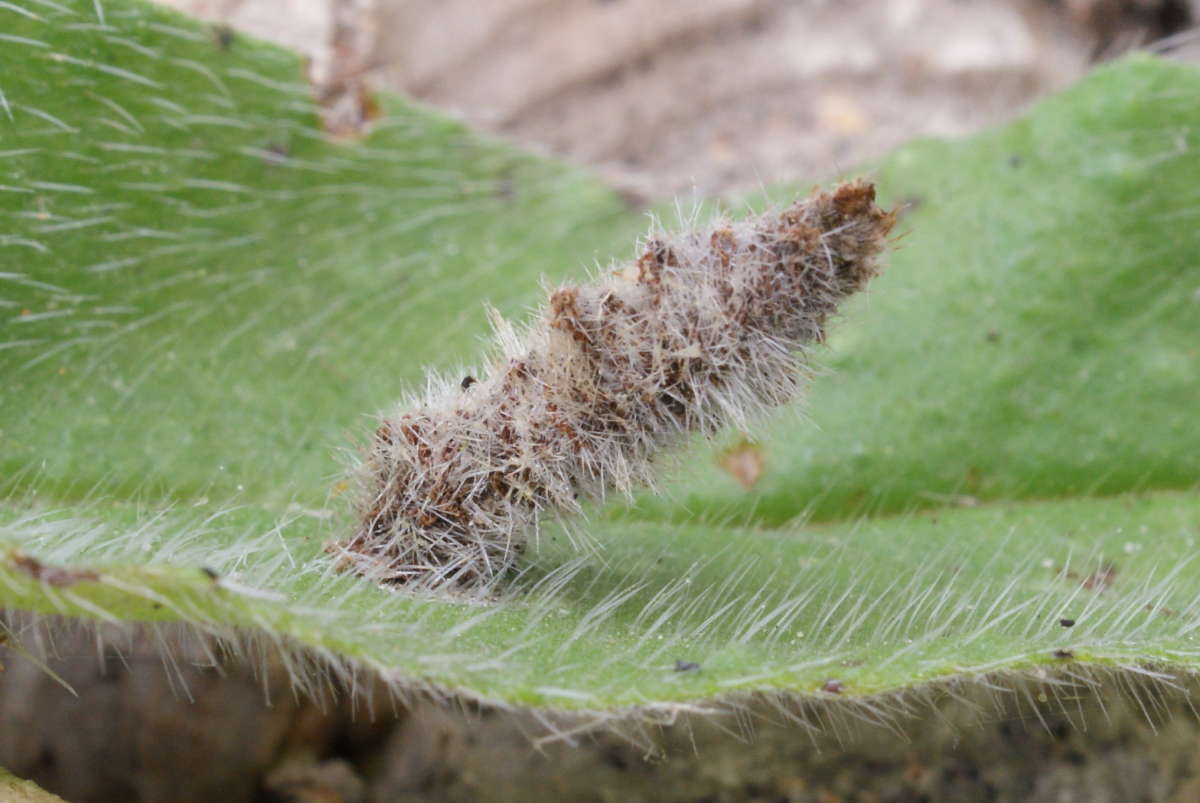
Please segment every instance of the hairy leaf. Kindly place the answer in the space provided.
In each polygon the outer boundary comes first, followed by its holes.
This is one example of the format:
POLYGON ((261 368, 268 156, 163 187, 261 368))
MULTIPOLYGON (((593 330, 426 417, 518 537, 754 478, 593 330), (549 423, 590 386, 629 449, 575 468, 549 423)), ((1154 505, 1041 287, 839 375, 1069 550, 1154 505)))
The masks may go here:
POLYGON ((449 370, 471 358, 487 328, 485 300, 513 318, 539 298, 538 277, 580 276, 592 261, 628 257, 643 222, 592 177, 473 134, 429 112, 384 96, 384 116, 363 142, 331 143, 320 130, 297 57, 130 0, 95 3, 13 0, 0 8, 0 602, 10 609, 95 619, 192 624, 221 634, 249 633, 296 648, 297 683, 317 683, 328 668, 375 670, 401 688, 431 686, 502 703, 594 711, 703 701, 752 690, 846 699, 1007 670, 1193 669, 1199 664, 1200 582, 1191 561, 1200 532, 1200 429, 1196 429, 1199 269, 1198 73, 1142 57, 1102 70, 1012 125, 962 143, 917 143, 891 156, 878 177, 909 231, 881 279, 838 329, 808 405, 744 439, 696 449, 665 493, 591 516, 589 552, 547 529, 501 599, 484 604, 400 593, 333 571, 322 546, 352 528, 339 453, 370 435, 374 415, 419 381, 426 366, 449 370))

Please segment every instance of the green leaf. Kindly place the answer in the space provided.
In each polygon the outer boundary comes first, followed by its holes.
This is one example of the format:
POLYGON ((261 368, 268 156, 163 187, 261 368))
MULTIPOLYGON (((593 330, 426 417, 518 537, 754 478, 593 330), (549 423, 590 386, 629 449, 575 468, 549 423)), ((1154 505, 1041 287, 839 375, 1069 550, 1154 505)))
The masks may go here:
POLYGON ((62 798, 44 791, 33 782, 20 779, 0 768, 0 791, 3 795, 5 800, 11 803, 62 803, 62 798))
POLYGON ((389 96, 373 133, 360 143, 332 143, 321 133, 297 56, 239 37, 230 43, 195 22, 132 0, 108 1, 101 25, 90 2, 17 2, 0 9, 0 544, 0 603, 11 609, 103 620, 184 622, 224 635, 265 636, 303 652, 297 683, 321 679, 303 666, 375 669, 399 687, 430 686, 503 703, 576 710, 702 702, 749 690, 844 698, 912 689, 931 682, 1070 665, 1069 672, 1200 668, 1200 575, 1191 564, 1200 532, 1200 429, 1190 426, 1198 388, 1200 278, 1197 204, 1200 76, 1191 68, 1139 57, 1100 71, 1011 126, 959 143, 921 143, 899 150, 879 171, 884 195, 905 208, 903 237, 886 273, 837 330, 807 404, 756 433, 765 472, 749 493, 718 464, 732 441, 694 450, 663 493, 594 515, 586 526, 596 549, 579 553, 551 527, 501 600, 486 604, 407 595, 333 572, 322 546, 351 528, 340 454, 371 433, 373 417, 433 368, 452 370, 479 350, 486 300, 513 318, 539 298, 538 277, 579 276, 591 262, 628 257, 643 221, 589 174, 520 152, 389 96))

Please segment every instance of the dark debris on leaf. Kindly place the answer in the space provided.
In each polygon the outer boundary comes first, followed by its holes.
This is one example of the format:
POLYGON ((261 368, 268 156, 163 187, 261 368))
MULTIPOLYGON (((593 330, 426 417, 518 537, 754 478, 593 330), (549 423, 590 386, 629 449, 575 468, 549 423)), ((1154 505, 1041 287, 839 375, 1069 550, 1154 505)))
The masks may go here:
POLYGON ((14 553, 11 558, 13 566, 38 581, 56 587, 65 587, 81 582, 93 582, 99 580, 99 574, 91 570, 73 570, 50 566, 42 563, 35 558, 21 553, 14 553))
POLYGON ((701 669, 700 664, 692 661, 676 660, 674 666, 674 672, 697 672, 701 669))
POLYGON ((224 24, 218 24, 212 28, 212 35, 213 41, 219 50, 225 51, 229 49, 234 43, 236 39, 236 32, 231 26, 224 24))
POLYGON ((1111 586, 1115 579, 1116 571, 1116 567, 1111 564, 1105 563, 1084 578, 1082 583, 1085 588, 1096 591, 1102 591, 1111 586))
POLYGON ((1114 583, 1117 572, 1115 565, 1108 563, 1103 563, 1095 570, 1083 576, 1072 570, 1063 567, 1058 570, 1058 577, 1065 580, 1078 581, 1083 588, 1097 592, 1102 592, 1114 583))

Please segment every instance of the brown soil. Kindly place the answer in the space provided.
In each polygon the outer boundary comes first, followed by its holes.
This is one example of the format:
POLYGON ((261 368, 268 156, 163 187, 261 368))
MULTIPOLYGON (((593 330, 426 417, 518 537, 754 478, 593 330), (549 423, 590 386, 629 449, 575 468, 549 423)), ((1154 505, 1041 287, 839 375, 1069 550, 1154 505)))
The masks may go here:
POLYGON ((421 699, 399 709, 377 688, 370 702, 349 703, 344 690, 316 699, 295 693, 285 664, 269 649, 249 660, 235 660, 191 639, 162 659, 163 634, 126 637, 109 630, 103 642, 77 629, 56 635, 55 649, 38 654, 52 672, 0 647, 6 671, 0 677, 0 764, 75 803, 197 802, 244 803, 379 803, 414 800, 483 801, 791 801, 809 803, 948 800, 1107 803, 1200 800, 1200 722, 1190 704, 1200 689, 1115 680, 1095 689, 1061 676, 995 690, 978 686, 855 707, 838 701, 799 707, 779 700, 747 699, 735 713, 676 718, 671 724, 636 721, 584 735, 550 730, 533 716, 421 699))

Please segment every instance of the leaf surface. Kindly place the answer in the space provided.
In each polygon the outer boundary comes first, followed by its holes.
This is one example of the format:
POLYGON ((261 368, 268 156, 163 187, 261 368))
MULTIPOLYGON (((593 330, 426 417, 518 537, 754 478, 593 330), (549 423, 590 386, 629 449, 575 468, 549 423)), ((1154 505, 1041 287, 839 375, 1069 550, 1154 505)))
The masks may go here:
POLYGON ((1194 426, 1200 341, 1200 181, 1196 70, 1139 57, 1102 70, 1008 126, 959 143, 920 142, 897 151, 878 171, 884 196, 904 208, 904 236, 885 274, 838 327, 806 404, 752 433, 758 445, 698 445, 658 494, 596 513, 585 526, 597 548, 578 553, 551 527, 502 601, 490 605, 404 595, 332 572, 321 547, 350 528, 339 452, 367 438, 373 418, 432 368, 451 371, 473 358, 487 329, 484 300, 515 318, 539 298, 539 277, 579 276, 592 262, 627 258, 644 222, 591 176, 474 134, 430 112, 384 96, 384 116, 364 142, 331 143, 321 130, 296 56, 130 0, 109 0, 101 22, 91 2, 0 4, 0 604, 12 609, 81 617, 243 629, 379 672, 399 685, 429 685, 508 704, 591 710, 705 700, 747 690, 848 697, 901 690, 944 679, 1049 666, 1197 668, 1200 429, 1194 426), (729 472, 728 449, 753 449, 762 477, 729 472))

